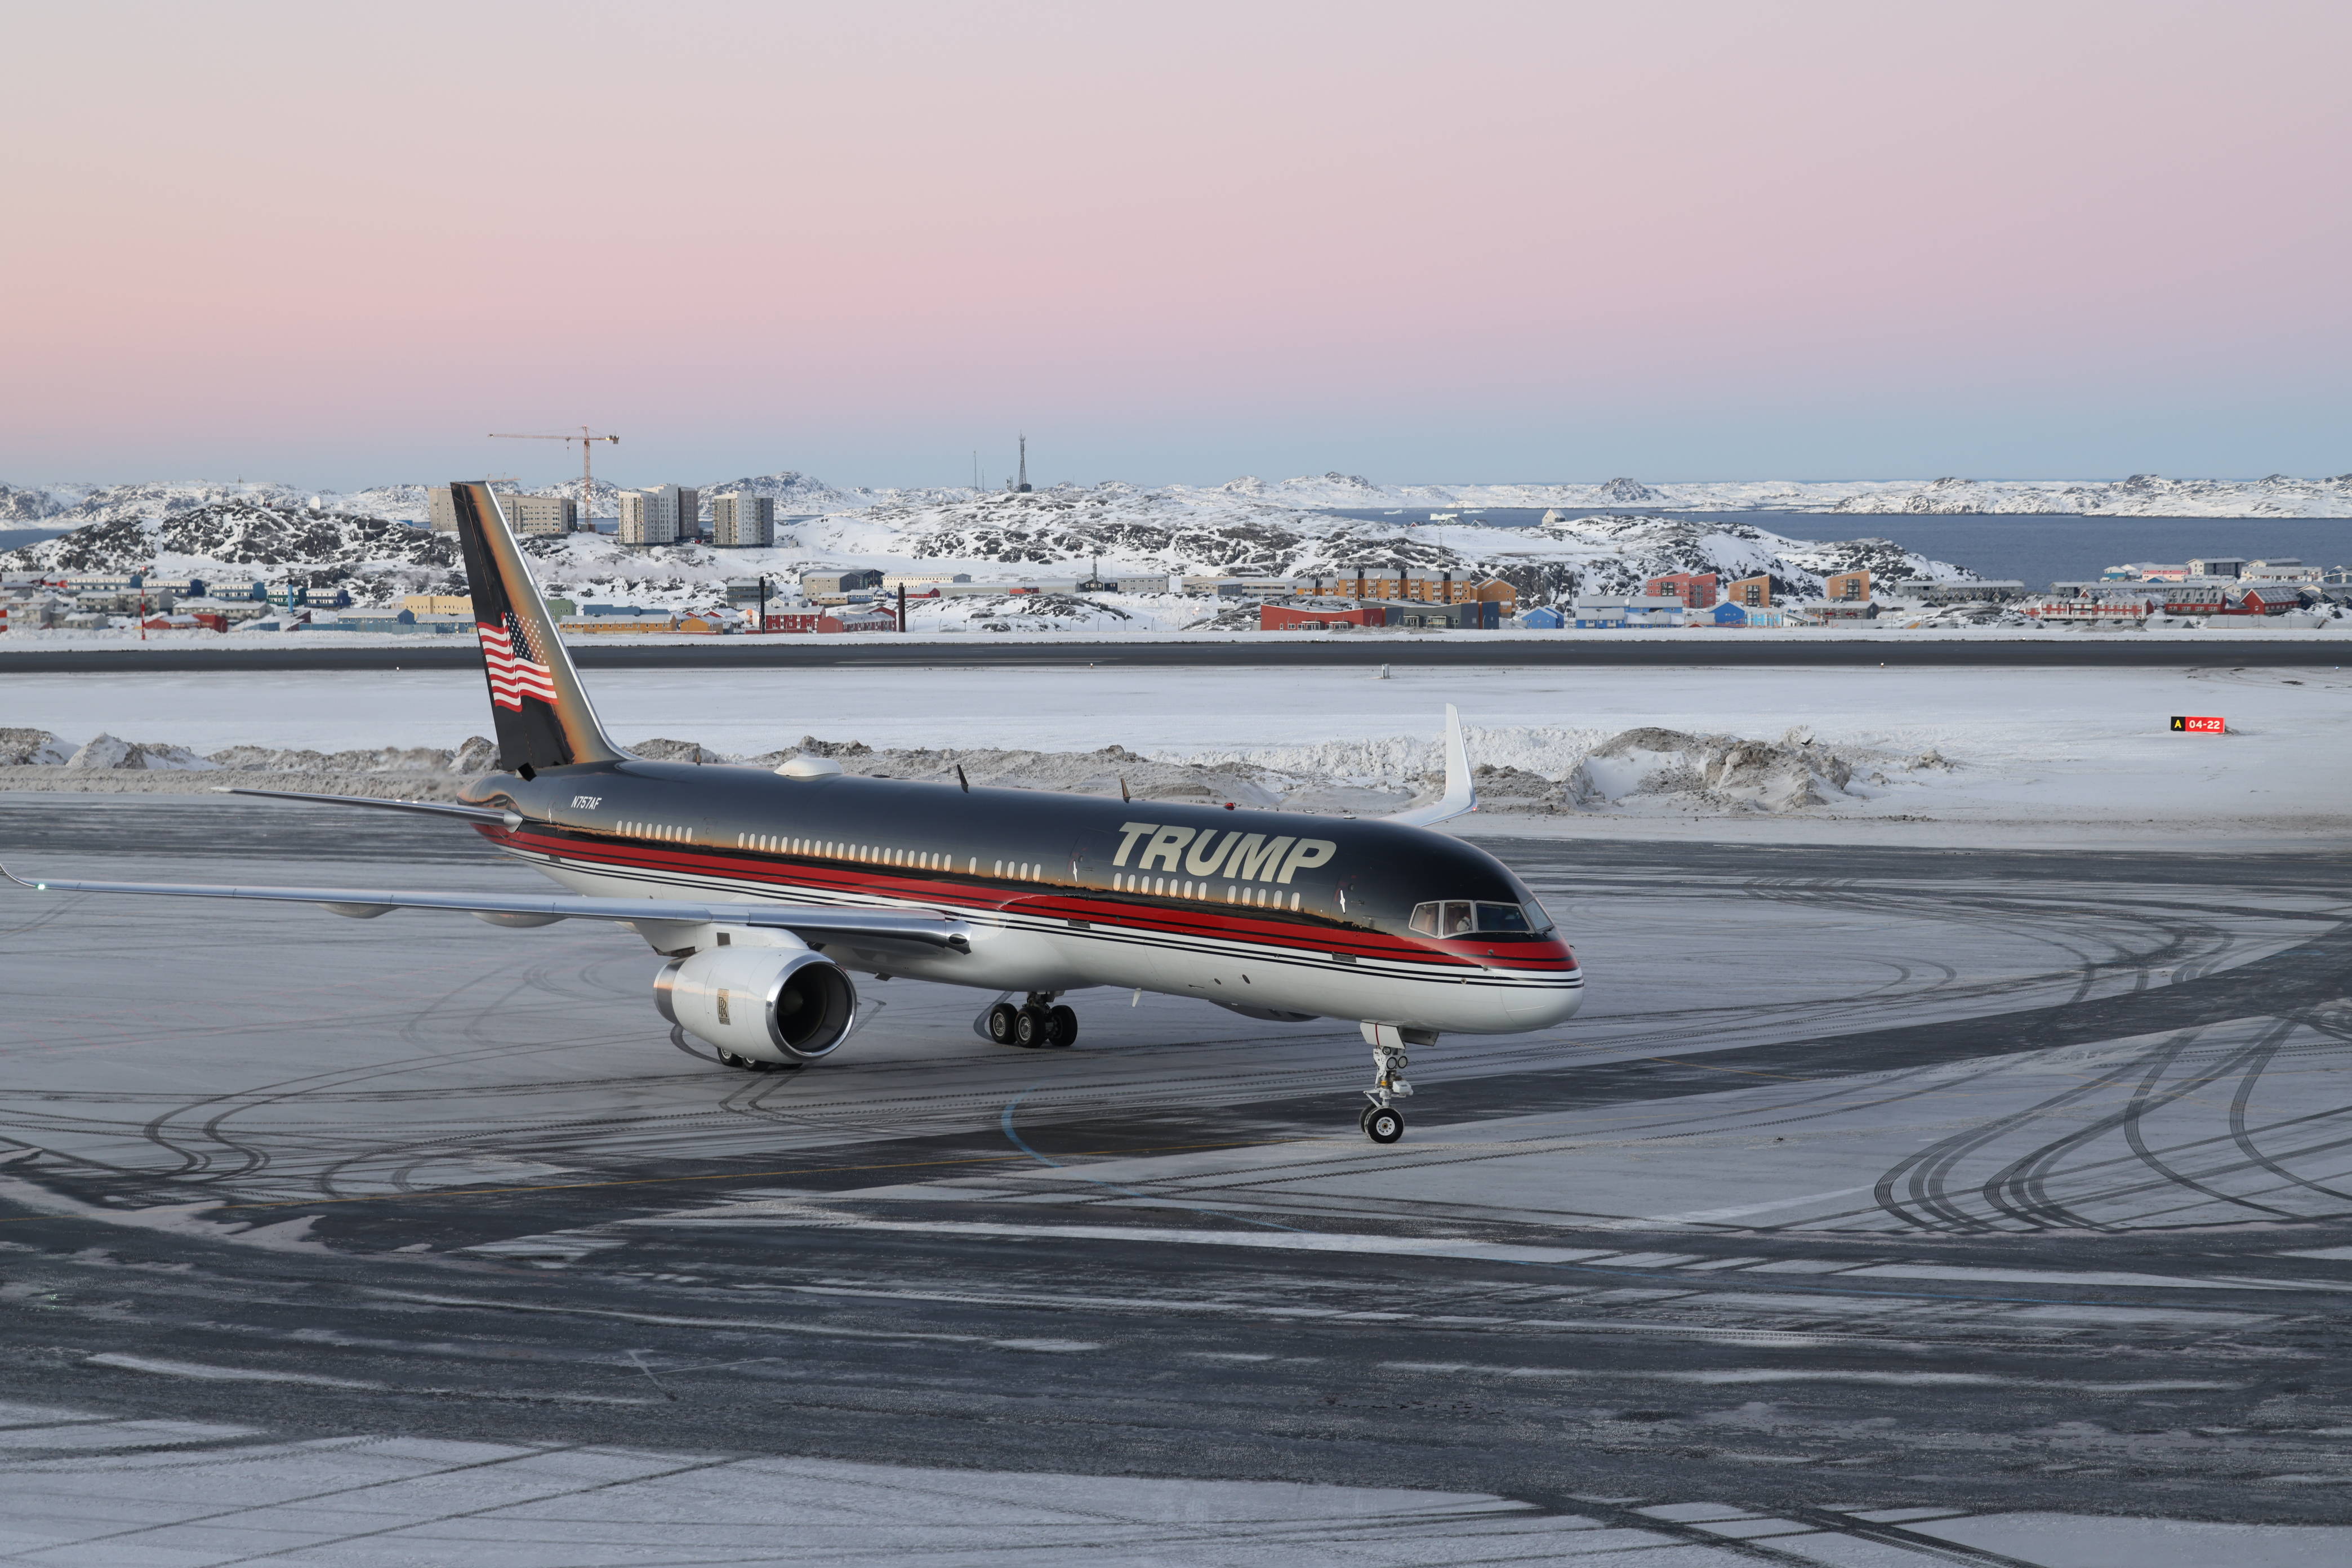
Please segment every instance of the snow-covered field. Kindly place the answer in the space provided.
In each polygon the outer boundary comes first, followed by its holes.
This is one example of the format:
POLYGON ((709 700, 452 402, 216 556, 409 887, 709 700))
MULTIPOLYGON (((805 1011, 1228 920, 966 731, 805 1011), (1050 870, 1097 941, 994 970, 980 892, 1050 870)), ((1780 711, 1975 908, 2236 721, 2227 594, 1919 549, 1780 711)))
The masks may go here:
MULTIPOLYGON (((2176 836, 2287 846, 2331 841, 2347 827, 2345 773, 2352 763, 2352 679, 2336 670, 1796 669, 1297 669, 943 668, 597 672, 592 684, 606 723, 625 744, 658 738, 696 743, 711 756, 758 757, 816 740, 876 749, 860 768, 919 775, 968 758, 976 777, 1039 787, 1202 789, 1249 804, 1377 811, 1428 787, 1444 704, 1463 710, 1488 809, 1466 831, 1977 842, 2015 840, 2159 848, 2176 836), (2224 716, 2231 732, 2217 736, 2170 732, 2172 714, 2224 716), (1184 777, 1144 765, 1185 763, 1184 777)), ((209 754, 229 748, 450 748, 489 727, 478 675, 453 672, 17 676, 0 698, 0 725, 52 731, 69 750, 100 733, 209 754)), ((129 780, 94 769, 79 781, 42 767, 12 771, 14 787, 203 787, 203 773, 129 780)))

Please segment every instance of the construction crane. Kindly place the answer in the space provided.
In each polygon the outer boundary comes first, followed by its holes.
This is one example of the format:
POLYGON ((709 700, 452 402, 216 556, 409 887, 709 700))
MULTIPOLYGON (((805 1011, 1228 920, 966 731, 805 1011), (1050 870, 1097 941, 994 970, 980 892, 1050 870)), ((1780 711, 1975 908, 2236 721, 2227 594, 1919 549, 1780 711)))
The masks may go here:
POLYGON ((550 439, 581 444, 583 452, 583 489, 580 504, 579 523, 584 528, 593 522, 593 468, 591 458, 593 443, 601 441, 617 444, 619 437, 615 435, 593 434, 583 425, 578 434, 550 435, 507 433, 490 433, 490 438, 550 439))

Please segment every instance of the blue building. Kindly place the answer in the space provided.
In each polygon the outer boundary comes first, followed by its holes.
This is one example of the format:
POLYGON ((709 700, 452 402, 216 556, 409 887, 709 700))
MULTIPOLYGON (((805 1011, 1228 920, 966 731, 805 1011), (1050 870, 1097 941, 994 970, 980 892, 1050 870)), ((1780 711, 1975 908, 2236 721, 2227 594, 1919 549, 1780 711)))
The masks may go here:
POLYGON ((1546 606, 1528 611, 1520 617, 1522 626, 1532 629, 1561 629, 1566 624, 1566 617, 1556 608, 1546 606))
POLYGON ((1751 628, 1784 626, 1784 614, 1777 607, 1767 605, 1748 605, 1726 601, 1712 610, 1712 625, 1725 627, 1751 628))

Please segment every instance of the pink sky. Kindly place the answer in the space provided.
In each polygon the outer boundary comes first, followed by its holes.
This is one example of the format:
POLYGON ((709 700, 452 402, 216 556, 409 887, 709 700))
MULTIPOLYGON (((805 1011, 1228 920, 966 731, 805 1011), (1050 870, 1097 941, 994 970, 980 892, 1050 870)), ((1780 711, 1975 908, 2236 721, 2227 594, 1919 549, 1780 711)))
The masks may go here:
POLYGON ((0 100, 0 480, 257 475, 332 486, 490 469, 551 477, 562 458, 481 439, 490 428, 618 429, 615 477, 635 482, 797 467, 841 482, 947 482, 1004 471, 1013 428, 1029 429, 1044 479, 1204 479, 1338 467, 1388 479, 2314 472, 2352 469, 2352 308, 2347 304, 2352 6, 2257 3, 1678 4, 862 4, 13 5, 5 13, 10 85, 0 100))

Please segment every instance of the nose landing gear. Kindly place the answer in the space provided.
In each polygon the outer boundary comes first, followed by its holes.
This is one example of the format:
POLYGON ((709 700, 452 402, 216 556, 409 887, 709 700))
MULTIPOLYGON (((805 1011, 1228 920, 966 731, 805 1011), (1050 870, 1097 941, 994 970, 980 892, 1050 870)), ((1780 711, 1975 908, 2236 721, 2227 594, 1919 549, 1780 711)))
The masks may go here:
POLYGON ((1408 1064, 1407 1052, 1400 1047, 1377 1044, 1372 1050, 1377 1077, 1375 1086, 1364 1091, 1369 1103, 1360 1116, 1360 1127, 1376 1144, 1393 1144, 1402 1137, 1406 1121, 1392 1100, 1412 1096, 1413 1089, 1402 1074, 1408 1064))

